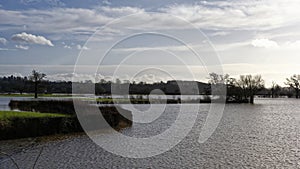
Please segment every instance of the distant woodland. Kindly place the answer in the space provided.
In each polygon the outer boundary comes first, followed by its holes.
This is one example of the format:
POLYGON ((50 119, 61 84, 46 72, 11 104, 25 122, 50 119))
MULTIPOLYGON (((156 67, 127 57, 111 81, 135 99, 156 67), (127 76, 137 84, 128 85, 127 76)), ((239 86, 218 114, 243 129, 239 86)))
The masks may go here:
MULTIPOLYGON (((92 83, 91 81, 79 82, 73 82, 78 85, 87 86, 95 86, 95 94, 100 95, 107 94, 111 94, 111 89, 113 86, 117 86, 120 88, 129 86, 129 94, 148 94, 155 89, 159 89, 165 93, 170 95, 191 94, 195 94, 195 90, 188 88, 189 84, 197 84, 198 88, 198 93, 202 95, 211 95, 211 85, 214 85, 223 80, 221 76, 214 74, 210 74, 212 75, 208 81, 208 83, 189 81, 172 81, 152 83, 140 82, 122 82, 118 79, 114 82, 102 80, 98 83, 92 83), (183 83, 181 84, 186 85, 188 90, 181 91, 177 83, 183 83)), ((7 77, 0 77, 0 93, 17 93, 21 94, 26 93, 35 93, 35 82, 29 77, 17 77, 12 75, 7 77)), ((37 88, 38 93, 51 94, 55 93, 68 94, 72 93, 72 81, 55 81, 41 80, 38 85, 37 88)), ((288 84, 284 87, 275 84, 270 88, 266 88, 262 86, 256 91, 255 95, 260 95, 263 97, 281 97, 285 96, 290 97, 296 97, 297 94, 294 87, 288 84)), ((241 86, 235 85, 234 83, 238 84, 239 83, 231 81, 226 83, 227 87, 227 95, 238 95, 239 90, 246 90, 241 86)), ((123 90, 122 90, 119 90, 121 95, 123 90)))

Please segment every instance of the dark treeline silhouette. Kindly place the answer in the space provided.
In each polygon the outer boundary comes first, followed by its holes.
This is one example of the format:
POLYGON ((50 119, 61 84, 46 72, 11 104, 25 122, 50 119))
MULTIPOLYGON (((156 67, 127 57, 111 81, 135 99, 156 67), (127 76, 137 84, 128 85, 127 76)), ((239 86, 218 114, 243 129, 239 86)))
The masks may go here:
POLYGON ((33 81, 28 77, 18 77, 11 75, 12 76, 4 77, 0 77, 0 93, 21 93, 19 94, 28 93, 35 93, 35 89, 38 93, 72 93, 72 83, 70 82, 58 82, 48 81, 44 80, 37 83, 33 81))
POLYGON ((277 98, 280 97, 287 97, 291 98, 292 97, 299 98, 300 90, 300 75, 294 75, 286 79, 285 85, 289 87, 282 87, 272 81, 272 86, 269 88, 265 88, 264 84, 264 80, 262 79, 261 75, 254 75, 256 76, 248 75, 242 75, 238 78, 232 78, 227 74, 221 75, 214 73, 209 73, 209 84, 213 86, 210 87, 223 85, 226 86, 227 91, 226 98, 227 102, 254 103, 254 96, 277 98))
MULTIPOLYGON (((196 94, 207 95, 211 95, 211 88, 215 86, 222 85, 226 87, 227 91, 226 101, 231 102, 229 101, 243 102, 248 102, 253 103, 254 96, 269 97, 273 98, 286 96, 299 98, 300 84, 299 86, 300 79, 300 75, 294 75, 286 79, 286 87, 282 87, 273 82, 271 88, 265 88, 263 78, 259 75, 254 76, 250 75, 242 75, 238 78, 232 78, 228 75, 219 75, 215 73, 210 73, 208 83, 189 81, 172 81, 151 83, 141 82, 138 83, 126 81, 122 82, 118 79, 114 82, 102 80, 96 84, 91 81, 77 82, 73 82, 77 85, 83 88, 95 86, 95 94, 100 95, 106 94, 107 95, 111 94, 111 88, 115 86, 119 88, 115 94, 127 94, 128 89, 129 87, 129 94, 148 94, 155 89, 159 89, 166 94, 173 95, 178 95, 182 94, 191 95, 196 94), (178 86, 182 86, 181 90, 178 86), (198 89, 194 87, 198 87, 198 89)), ((46 75, 37 71, 33 71, 31 76, 27 77, 17 77, 12 75, 7 77, 0 77, 0 93, 36 93, 51 94, 55 93, 68 94, 72 93, 72 82, 70 81, 54 81, 42 80, 46 75)))
POLYGON ((300 75, 295 75, 291 76, 292 77, 286 79, 287 82, 284 84, 288 85, 295 90, 295 97, 298 98, 299 98, 300 82, 300 75))
MULTIPOLYGON (((152 83, 140 82, 139 83, 126 81, 122 83, 120 80, 116 80, 116 82, 106 81, 102 79, 99 83, 94 83, 91 81, 77 82, 73 82, 84 90, 84 88, 91 87, 95 86, 95 94, 99 95, 104 94, 111 94, 111 89, 114 85, 122 90, 117 90, 117 93, 113 94, 127 94, 128 88, 129 86, 129 94, 148 94, 155 89, 160 89, 166 94, 174 95, 185 94, 194 94, 197 89, 185 90, 183 93, 180 89, 177 84, 180 81, 172 81, 152 83)), ((70 81, 57 81, 39 80, 37 84, 32 78, 24 77, 17 77, 12 75, 7 77, 0 77, 0 93, 21 93, 19 94, 28 93, 35 93, 36 89, 38 93, 48 94, 59 93, 64 94, 68 94, 72 93, 72 82, 70 81)), ((210 85, 206 83, 190 81, 181 81, 183 86, 187 88, 184 89, 189 89, 190 85, 195 83, 198 87, 199 94, 209 94, 210 85)))
POLYGON ((215 73, 210 73, 209 76, 209 84, 210 84, 215 88, 220 88, 223 86, 227 88, 226 101, 228 102, 249 103, 253 104, 254 102, 254 96, 258 94, 258 92, 264 89, 264 81, 260 75, 254 75, 256 76, 248 75, 241 75, 238 79, 232 78, 227 74, 223 75, 219 75, 215 73))

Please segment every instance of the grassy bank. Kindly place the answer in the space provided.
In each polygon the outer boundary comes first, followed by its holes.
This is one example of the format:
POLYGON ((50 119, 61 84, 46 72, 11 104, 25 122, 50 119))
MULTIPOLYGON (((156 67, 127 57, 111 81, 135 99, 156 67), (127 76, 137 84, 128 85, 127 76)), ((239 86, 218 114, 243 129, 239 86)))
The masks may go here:
POLYGON ((59 134, 71 133, 76 132, 81 132, 82 130, 80 125, 76 117, 68 115, 60 114, 32 112, 24 112, 4 111, 0 111, 0 140, 12 139, 30 137, 35 137, 48 135, 59 134))
POLYGON ((0 111, 0 121, 3 120, 8 120, 14 118, 40 118, 57 117, 69 117, 69 115, 60 114, 48 113, 29 112, 24 112, 8 111, 0 111))
MULTIPOLYGON (((15 93, 11 94, 2 93, 1 92, 0 97, 34 97, 34 94, 33 93, 19 94, 15 93)), ((72 97, 72 95, 70 94, 38 94, 39 97, 72 97)))
MULTIPOLYGON (((9 106, 13 109, 17 109, 25 112, 0 111, 0 140, 21 138, 28 137, 35 137, 48 135, 72 133, 77 132, 82 132, 83 130, 78 120, 74 106, 73 100, 10 100, 9 106)), ((94 111, 95 107, 88 104, 88 102, 79 101, 75 102, 85 111, 79 117, 90 124, 84 129, 90 131, 96 131, 100 129, 104 129, 108 127, 108 124, 117 130, 121 128, 132 126, 132 116, 131 112, 120 107, 110 106, 102 106, 98 107, 103 117, 99 119, 99 113, 94 111), (129 119, 125 118, 122 114, 126 114, 129 119), (123 112, 121 115, 119 111, 123 112)))

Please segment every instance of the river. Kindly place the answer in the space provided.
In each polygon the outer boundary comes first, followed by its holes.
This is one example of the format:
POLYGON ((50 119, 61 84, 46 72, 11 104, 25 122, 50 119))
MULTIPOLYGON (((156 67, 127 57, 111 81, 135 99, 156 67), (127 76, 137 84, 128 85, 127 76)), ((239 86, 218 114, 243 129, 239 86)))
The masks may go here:
MULTIPOLYGON (((300 146, 299 142, 300 112, 300 100, 292 99, 256 99, 254 105, 244 104, 230 104, 226 105, 221 121, 218 127, 211 137, 205 142, 201 144, 197 142, 201 128, 206 118, 209 106, 209 104, 201 104, 201 110, 198 114, 194 127, 184 140, 170 150, 162 154, 148 158, 140 159, 136 159, 126 158, 110 153, 98 146, 85 135, 72 136, 64 139, 27 145, 10 153, 21 168, 32 168, 35 158, 39 153, 40 148, 44 147, 36 166, 38 168, 300 168, 300 146)), ((151 124, 134 123, 132 127, 121 131, 124 135, 139 137, 143 137, 151 135, 155 135, 165 130, 173 123, 176 118, 179 107, 178 105, 167 105, 166 111, 151 124)), ((12 163, 7 157, 1 156, 0 161, 0 168, 14 168, 12 163)), ((134 105, 139 109, 145 109, 148 105, 134 105)), ((1 141, 0 145, 8 144, 7 141, 1 141)), ((13 146, 15 143, 8 143, 13 146)))

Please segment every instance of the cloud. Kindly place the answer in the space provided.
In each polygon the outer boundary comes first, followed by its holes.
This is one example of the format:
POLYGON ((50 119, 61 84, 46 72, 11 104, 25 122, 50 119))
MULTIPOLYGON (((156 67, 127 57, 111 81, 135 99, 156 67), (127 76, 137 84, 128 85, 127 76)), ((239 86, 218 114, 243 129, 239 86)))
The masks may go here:
POLYGON ((6 45, 7 41, 5 38, 0 37, 0 43, 4 45, 6 45))
POLYGON ((102 79, 106 79, 107 78, 99 74, 96 74, 96 76, 92 74, 88 74, 68 73, 57 73, 59 74, 55 74, 47 75, 47 79, 49 80, 56 81, 70 81, 74 80, 74 82, 78 82, 82 81, 91 80, 93 82, 98 82, 102 79))
POLYGON ((19 49, 26 50, 30 49, 29 48, 29 46, 18 45, 14 46, 19 49))
POLYGON ((89 50, 89 48, 85 46, 82 46, 78 44, 77 47, 78 50, 89 50))
POLYGON ((221 31, 217 31, 213 33, 208 34, 211 36, 225 36, 230 34, 230 32, 221 31))
POLYGON ((299 50, 300 46, 300 40, 296 41, 293 42, 289 41, 285 42, 282 46, 286 49, 290 50, 291 49, 299 50))
POLYGON ((255 47, 268 48, 276 48, 280 46, 277 44, 277 42, 267 39, 254 39, 256 40, 252 40, 251 44, 253 44, 251 45, 255 47))
POLYGON ((97 27, 101 26, 107 23, 113 19, 103 15, 98 11, 94 9, 72 8, 52 8, 54 9, 42 10, 38 10, 34 9, 21 11, 6 10, 0 9, 0 16, 1 14, 0 22, 3 26, 0 30, 23 30, 23 25, 27 25, 27 30, 38 32, 59 34, 64 33, 73 33, 77 31, 86 32, 95 31, 97 27))
POLYGON ((252 40, 251 45, 255 47, 258 47, 272 49, 278 49, 275 51, 288 51, 293 52, 291 51, 296 50, 298 51, 300 47, 300 40, 292 41, 287 41, 279 43, 276 42, 268 39, 262 38, 264 39, 258 39, 252 40))
POLYGON ((219 52, 223 51, 234 50, 241 48, 247 47, 251 46, 248 44, 251 44, 251 40, 250 42, 248 41, 238 41, 240 42, 227 43, 223 43, 219 44, 215 43, 214 45, 215 49, 219 52))
POLYGON ((54 46, 51 41, 42 36, 37 36, 32 34, 28 34, 24 32, 20 34, 14 34, 11 39, 14 41, 22 43, 38 44, 43 45, 54 46))
POLYGON ((112 5, 110 4, 112 3, 107 0, 103 0, 102 3, 104 5, 112 5))
POLYGON ((72 49, 72 47, 68 45, 65 45, 64 48, 67 49, 72 49))
POLYGON ((190 46, 184 45, 172 45, 174 46, 168 45, 164 45, 149 47, 148 46, 142 47, 136 47, 116 48, 112 49, 112 51, 123 52, 129 52, 146 51, 166 51, 164 52, 170 51, 174 51, 189 52, 191 49, 188 47, 194 48, 201 47, 201 44, 197 45, 193 45, 195 46, 188 45, 190 46))
POLYGON ((5 48, 0 48, 0 51, 15 51, 15 49, 5 48))
POLYGON ((134 7, 114 7, 106 6, 96 7, 92 9, 74 8, 54 8, 43 10, 32 9, 19 11, 8 10, 0 9, 0 20, 1 26, 0 30, 10 30, 15 29, 19 30, 23 29, 23 25, 27 25, 27 30, 41 32, 59 34, 68 32, 73 33, 78 32, 91 34, 96 28, 104 25, 117 18, 132 14, 139 13, 139 17, 135 20, 129 22, 149 21, 154 20, 149 25, 158 30, 160 27, 171 28, 184 28, 184 24, 177 25, 173 18, 167 17, 160 13, 164 13, 177 16, 187 20, 199 28, 221 30, 267 30, 285 26, 299 24, 300 16, 299 12, 300 4, 298 0, 276 0, 254 1, 245 0, 235 1, 224 1, 218 0, 216 1, 203 1, 199 3, 189 5, 185 4, 180 4, 164 6, 159 9, 160 14, 149 14, 145 12, 149 9, 134 7))
POLYGON ((299 10, 300 5, 299 1, 295 0, 279 0, 251 1, 247 0, 233 1, 222 1, 219 0, 215 1, 205 1, 201 3, 194 5, 174 5, 161 9, 163 12, 171 14, 185 19, 191 22, 197 26, 202 28, 222 30, 226 29, 235 30, 267 30, 289 25, 298 24, 300 19, 299 10))
POLYGON ((107 7, 102 7, 98 8, 99 12, 103 15, 108 16, 113 16, 117 17, 124 16, 137 13, 144 13, 145 11, 145 10, 141 8, 131 7, 109 7, 105 6, 107 7))
POLYGON ((26 5, 30 5, 39 4, 37 3, 45 4, 55 7, 61 6, 65 6, 65 4, 59 0, 21 0, 21 3, 26 5))

